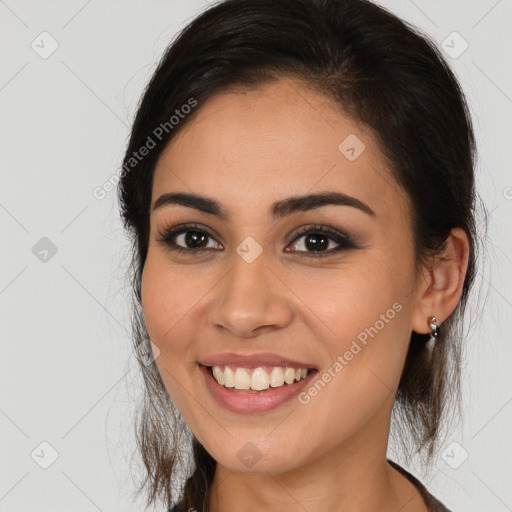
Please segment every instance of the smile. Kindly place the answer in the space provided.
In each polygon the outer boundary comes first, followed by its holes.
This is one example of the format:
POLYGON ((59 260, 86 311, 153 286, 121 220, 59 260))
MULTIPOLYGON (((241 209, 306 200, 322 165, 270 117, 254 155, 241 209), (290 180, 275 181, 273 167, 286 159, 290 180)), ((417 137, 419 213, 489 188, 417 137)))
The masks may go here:
POLYGON ((219 384, 227 388, 234 388, 234 390, 242 390, 263 391, 270 387, 275 388, 291 384, 307 377, 308 369, 274 366, 276 367, 258 367, 252 370, 242 367, 222 366, 216 365, 211 367, 212 375, 219 384))
POLYGON ((288 403, 302 391, 318 372, 316 369, 289 368, 283 367, 258 367, 252 370, 239 367, 224 366, 210 367, 199 364, 199 368, 205 379, 207 389, 218 404, 229 411, 237 413, 261 413, 273 410, 288 403))

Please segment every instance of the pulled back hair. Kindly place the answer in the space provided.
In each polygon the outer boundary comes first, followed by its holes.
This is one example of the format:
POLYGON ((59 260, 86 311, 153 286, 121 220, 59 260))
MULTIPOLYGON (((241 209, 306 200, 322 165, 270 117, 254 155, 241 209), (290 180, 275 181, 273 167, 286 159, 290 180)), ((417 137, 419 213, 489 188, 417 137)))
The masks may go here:
MULTIPOLYGON (((424 453, 424 463, 430 465, 438 447, 443 421, 453 413, 459 418, 461 407, 460 374, 464 316, 469 292, 474 282, 477 253, 474 170, 475 143, 469 110, 460 85, 434 43, 428 37, 383 8, 365 0, 224 0, 200 14, 177 35, 162 57, 139 102, 124 160, 118 190, 123 222, 133 244, 130 277, 133 288, 133 340, 135 348, 151 350, 141 305, 141 279, 148 248, 150 203, 154 170, 158 157, 174 136, 195 118, 202 104, 216 93, 235 88, 253 88, 290 76, 336 102, 352 119, 371 127, 397 185, 410 200, 417 269, 442 252, 451 228, 463 228, 470 241, 469 260, 461 297, 455 310, 442 325, 431 358, 425 356, 426 335, 413 332, 393 409, 392 434, 397 437, 405 455, 424 453), (168 120, 191 102, 191 98, 199 105, 172 127, 168 120), (146 144, 150 136, 155 145, 142 160, 133 166, 133 153, 146 144)), ((135 422, 137 445, 147 474, 137 492, 146 491, 148 506, 161 498, 168 507, 179 501, 180 510, 204 510, 217 463, 186 427, 168 394, 155 364, 141 364, 144 389, 143 403, 135 422), (191 473, 183 486, 176 488, 173 483, 186 460, 192 461, 191 473), (190 442, 188 453, 182 449, 187 438, 190 442)))

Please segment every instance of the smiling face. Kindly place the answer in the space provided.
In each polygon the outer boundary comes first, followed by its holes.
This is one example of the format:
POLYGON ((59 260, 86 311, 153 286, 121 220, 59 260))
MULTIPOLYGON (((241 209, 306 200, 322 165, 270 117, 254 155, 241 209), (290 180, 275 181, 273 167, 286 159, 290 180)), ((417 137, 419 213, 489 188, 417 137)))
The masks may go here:
POLYGON ((161 352, 156 362, 169 394, 193 433, 222 467, 245 473, 284 472, 335 456, 366 453, 368 457, 385 454, 390 413, 407 352, 413 317, 422 290, 416 284, 409 200, 397 186, 370 130, 346 117, 331 101, 288 78, 254 90, 220 93, 209 99, 165 150, 157 163, 153 182, 149 246, 142 279, 142 305, 150 338, 161 352), (269 353, 304 362, 318 371, 298 395, 265 412, 243 413, 227 409, 212 394, 198 362, 226 352, 241 354, 269 353), (215 201, 224 216, 208 202, 209 212, 163 200, 155 210, 153 206, 163 194, 191 194, 215 201), (343 195, 338 203, 294 208, 282 201, 292 197, 334 193, 343 195), (241 455, 250 449, 259 455, 255 465, 248 464, 241 455), (159 241, 169 227, 181 227, 167 243, 159 241))

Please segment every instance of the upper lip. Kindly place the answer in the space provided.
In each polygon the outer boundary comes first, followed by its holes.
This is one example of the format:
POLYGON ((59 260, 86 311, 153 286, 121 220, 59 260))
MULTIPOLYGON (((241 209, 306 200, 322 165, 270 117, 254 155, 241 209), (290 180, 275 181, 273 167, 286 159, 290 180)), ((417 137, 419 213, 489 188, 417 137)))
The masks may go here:
POLYGON ((228 365, 249 368, 263 366, 286 366, 295 368, 310 369, 317 369, 310 363, 295 360, 273 353, 266 353, 242 354, 230 352, 231 353, 221 353, 209 356, 199 361, 202 366, 228 365))

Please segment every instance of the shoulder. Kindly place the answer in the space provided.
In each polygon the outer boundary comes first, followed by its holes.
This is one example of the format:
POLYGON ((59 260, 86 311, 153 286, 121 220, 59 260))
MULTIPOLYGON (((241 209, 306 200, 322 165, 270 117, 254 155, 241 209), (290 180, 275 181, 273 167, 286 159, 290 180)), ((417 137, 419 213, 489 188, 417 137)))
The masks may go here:
POLYGON ((424 500, 429 512, 453 512, 447 508, 444 504, 435 498, 417 478, 395 462, 387 458, 387 462, 394 468, 402 474, 417 488, 424 500))

